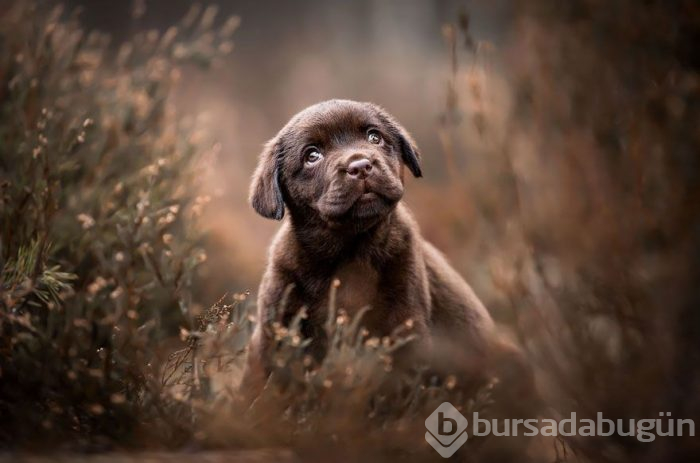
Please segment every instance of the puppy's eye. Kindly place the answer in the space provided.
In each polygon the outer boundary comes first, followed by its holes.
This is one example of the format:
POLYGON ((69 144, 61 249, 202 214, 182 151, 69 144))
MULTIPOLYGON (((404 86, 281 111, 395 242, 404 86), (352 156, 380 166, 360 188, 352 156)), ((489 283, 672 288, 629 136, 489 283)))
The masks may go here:
POLYGON ((376 130, 369 130, 367 134, 367 139, 370 143, 375 144, 380 144, 382 140, 382 137, 380 133, 376 130))
POLYGON ((324 156, 320 152, 317 148, 312 147, 307 150, 304 155, 304 163, 309 166, 317 163, 322 160, 324 156))

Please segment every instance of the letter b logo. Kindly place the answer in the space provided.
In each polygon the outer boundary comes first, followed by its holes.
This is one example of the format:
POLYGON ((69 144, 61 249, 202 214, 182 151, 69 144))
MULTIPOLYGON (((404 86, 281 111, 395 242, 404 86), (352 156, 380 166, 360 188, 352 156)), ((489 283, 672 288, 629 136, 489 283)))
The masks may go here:
POLYGON ((467 440, 468 436, 465 430, 468 424, 467 420, 453 405, 448 402, 444 402, 426 419, 425 423, 428 431, 425 435, 426 440, 442 457, 447 458, 453 455, 467 440))
POLYGON ((457 429, 457 424, 456 420, 452 418, 446 417, 444 412, 438 412, 438 433, 442 436, 450 436, 456 433, 457 429))

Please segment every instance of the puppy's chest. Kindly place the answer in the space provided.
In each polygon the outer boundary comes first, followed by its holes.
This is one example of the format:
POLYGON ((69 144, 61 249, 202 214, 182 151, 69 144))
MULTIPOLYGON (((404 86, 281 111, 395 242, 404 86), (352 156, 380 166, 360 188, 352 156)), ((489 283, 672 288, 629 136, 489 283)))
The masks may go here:
POLYGON ((340 283, 336 293, 336 305, 337 309, 342 309, 352 316, 361 308, 369 306, 374 309, 378 309, 381 303, 380 298, 381 294, 379 286, 380 284, 380 274, 374 267, 367 262, 361 261, 353 261, 339 265, 333 275, 333 279, 337 279, 340 283))

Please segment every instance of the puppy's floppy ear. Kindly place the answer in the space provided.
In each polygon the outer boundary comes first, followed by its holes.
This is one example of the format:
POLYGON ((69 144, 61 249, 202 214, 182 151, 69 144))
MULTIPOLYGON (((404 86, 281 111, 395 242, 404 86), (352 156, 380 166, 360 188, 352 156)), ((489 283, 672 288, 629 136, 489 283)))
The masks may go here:
POLYGON ((381 108, 377 107, 380 119, 382 120, 392 137, 398 141, 398 147, 401 153, 402 160, 416 178, 422 177, 422 172, 420 164, 421 155, 414 140, 398 121, 381 108))
POLYGON ((284 215, 284 203, 280 183, 279 153, 280 149, 278 139, 274 138, 267 143, 260 155, 257 167, 253 175, 250 190, 249 199, 252 206, 258 213, 264 217, 277 220, 281 220, 284 215))

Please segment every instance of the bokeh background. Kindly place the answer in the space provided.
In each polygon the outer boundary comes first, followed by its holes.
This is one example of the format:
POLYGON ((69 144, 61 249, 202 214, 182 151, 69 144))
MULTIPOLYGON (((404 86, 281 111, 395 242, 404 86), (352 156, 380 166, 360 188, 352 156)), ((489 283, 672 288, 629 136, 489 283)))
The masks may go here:
MULTIPOLYGON (((213 70, 185 69, 176 96, 179 111, 202 115, 212 136, 221 143, 220 169, 210 185, 224 196, 213 210, 211 224, 220 252, 210 257, 221 261, 214 274, 229 277, 227 290, 255 289, 265 263, 267 245, 278 224, 257 217, 247 202, 249 180, 263 144, 275 134, 293 114, 311 104, 331 98, 345 98, 378 103, 395 115, 415 137, 424 155, 426 176, 417 187, 429 192, 432 186, 444 183, 447 177, 446 157, 440 138, 441 121, 445 116, 452 72, 452 51, 443 31, 445 24, 456 24, 459 13, 469 11, 474 34, 490 44, 500 44, 506 39, 514 7, 510 2, 476 2, 473 6, 459 1, 310 1, 277 3, 249 1, 215 3, 220 17, 238 16, 241 22, 233 38, 233 49, 228 58, 213 70)), ((187 1, 136 3, 99 1, 67 3, 82 8, 81 18, 87 26, 109 32, 117 42, 137 30, 157 30, 162 34, 188 12, 192 5, 187 1)), ((469 240, 467 236, 455 236, 456 243, 442 230, 445 225, 431 217, 439 197, 434 194, 425 199, 410 185, 408 199, 423 218, 425 235, 451 255, 469 240)), ((466 164, 476 153, 464 152, 459 155, 466 164)), ((458 255, 456 261, 463 272, 467 268, 458 255)), ((491 56, 489 65, 497 66, 497 57, 491 56)))
MULTIPOLYGON (((284 408, 264 408, 257 429, 237 416, 235 382, 241 372, 220 359, 244 355, 244 343, 230 332, 247 322, 234 308, 246 298, 232 293, 255 292, 265 261, 266 247, 278 224, 256 216, 247 202, 248 185, 260 148, 297 110, 330 97, 369 100, 386 107, 414 135, 423 153, 425 179, 408 179, 407 200, 426 238, 435 243, 473 286, 509 338, 520 346, 536 374, 545 417, 568 417, 653 418, 663 411, 700 422, 700 270, 700 106, 700 8, 696 1, 573 0, 565 2, 525 1, 222 1, 199 7, 184 1, 113 2, 69 0, 65 9, 50 11, 55 2, 40 2, 37 9, 18 2, 0 2, 1 199, 2 227, 0 409, 8 417, 0 428, 2 442, 33 442, 37 426, 54 430, 47 441, 78 442, 77 448, 133 445, 242 447, 279 446, 305 450, 333 449, 340 433, 359 457, 371 448, 389 460, 417 443, 406 430, 424 432, 421 419, 404 420, 404 407, 389 407, 376 437, 366 429, 377 424, 361 414, 374 391, 369 373, 351 387, 326 387, 333 371, 302 378, 284 408), (308 391, 320 387, 330 390, 323 402, 308 391)), ((529 457, 543 461, 697 461, 698 439, 686 436, 641 443, 633 437, 611 436, 548 441, 529 457)), ((300 351, 288 332, 282 343, 296 361, 300 351)), ((517 389, 519 377, 502 382, 517 389)))

